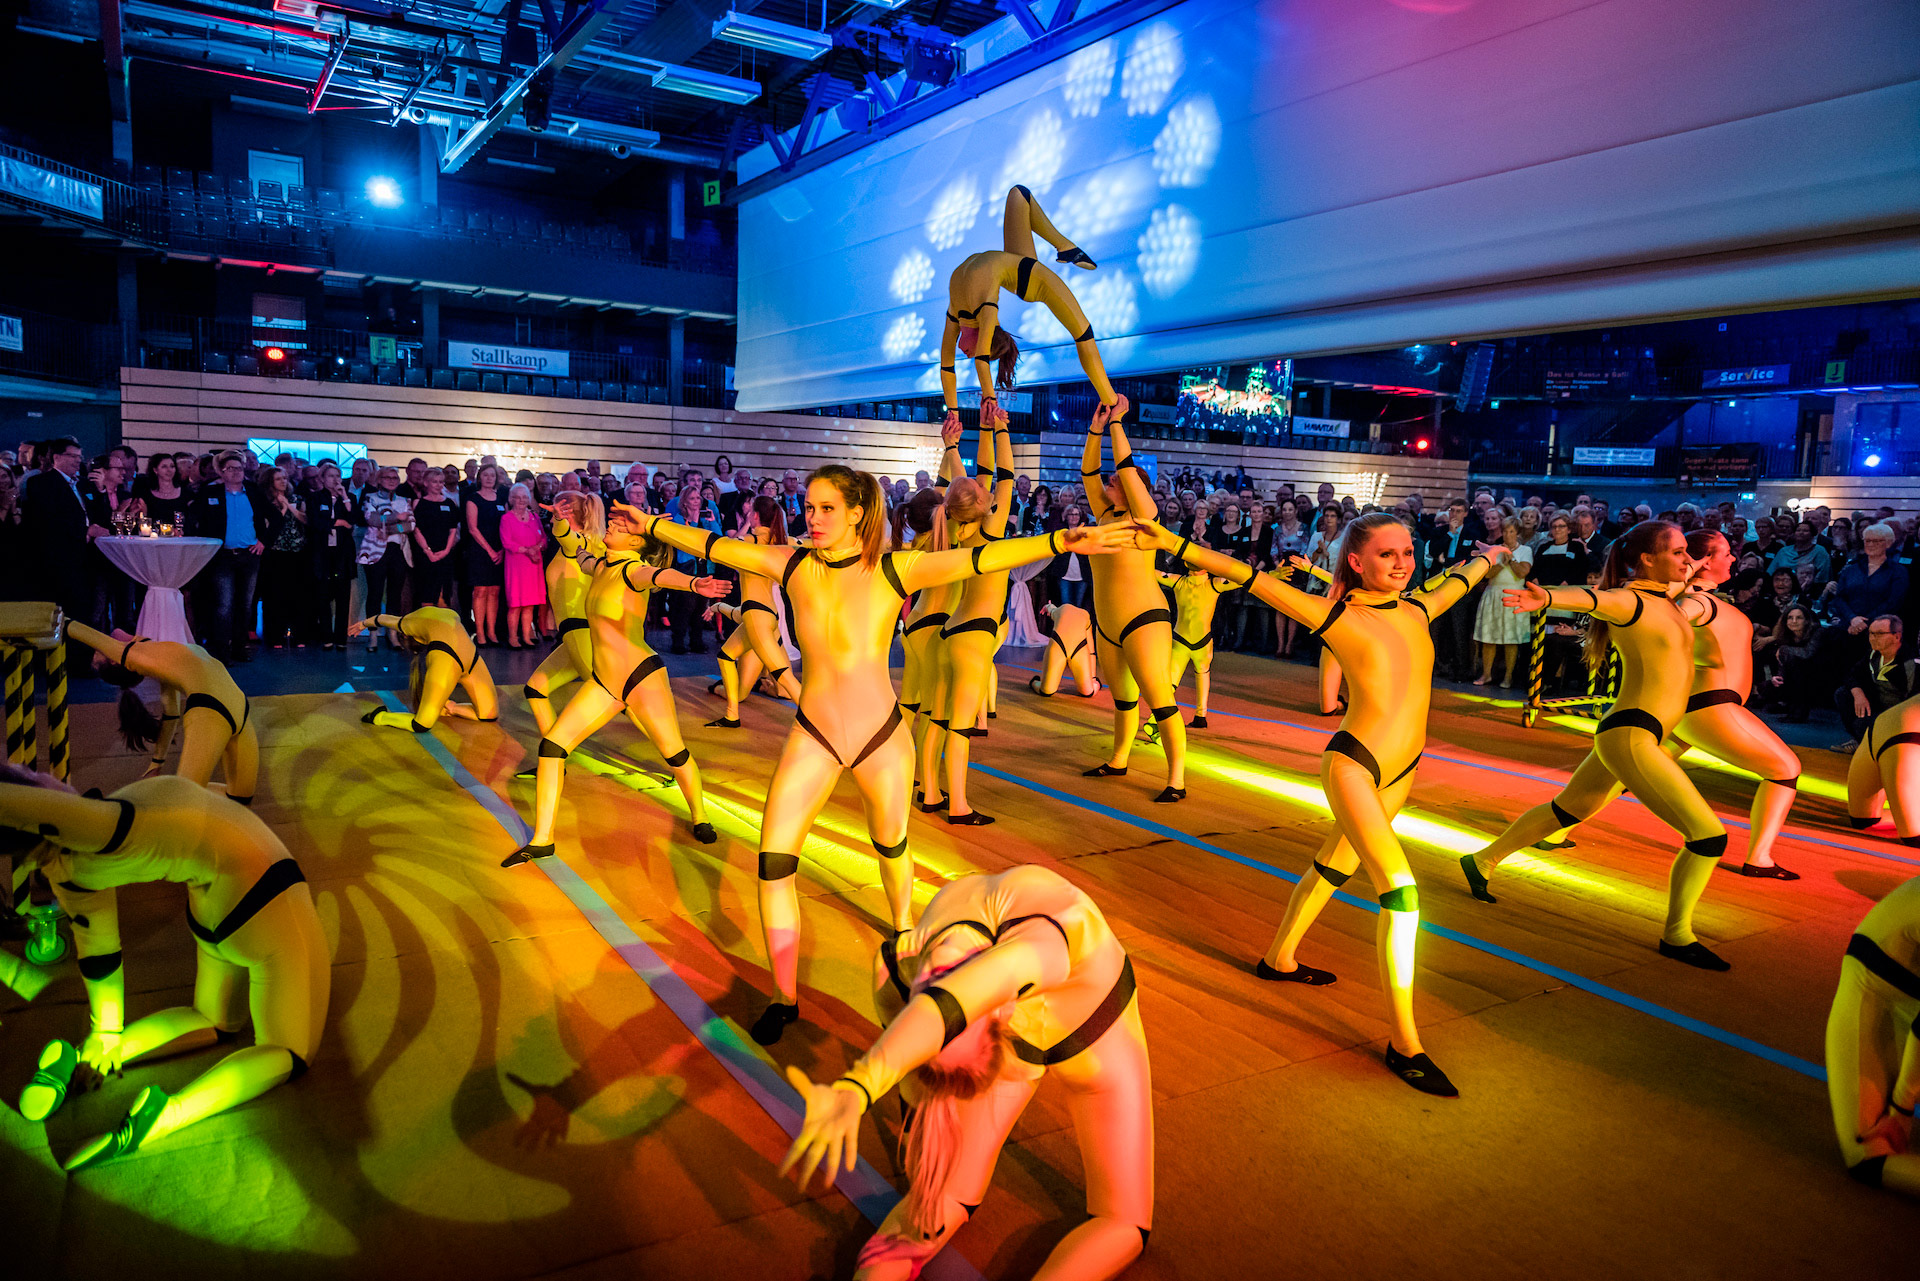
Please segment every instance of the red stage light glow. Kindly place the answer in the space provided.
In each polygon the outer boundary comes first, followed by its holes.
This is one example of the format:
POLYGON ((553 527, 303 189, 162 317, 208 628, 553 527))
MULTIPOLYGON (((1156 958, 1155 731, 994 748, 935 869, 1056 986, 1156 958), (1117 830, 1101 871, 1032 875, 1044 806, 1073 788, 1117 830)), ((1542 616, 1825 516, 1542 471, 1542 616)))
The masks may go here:
POLYGON ((1425 437, 1420 437, 1413 443, 1417 452, 1425 452, 1429 450, 1431 446, 1431 441, 1425 437))
POLYGON ((286 352, 281 347, 271 346, 264 349, 263 354, 268 361, 277 362, 283 361, 286 357, 286 352))

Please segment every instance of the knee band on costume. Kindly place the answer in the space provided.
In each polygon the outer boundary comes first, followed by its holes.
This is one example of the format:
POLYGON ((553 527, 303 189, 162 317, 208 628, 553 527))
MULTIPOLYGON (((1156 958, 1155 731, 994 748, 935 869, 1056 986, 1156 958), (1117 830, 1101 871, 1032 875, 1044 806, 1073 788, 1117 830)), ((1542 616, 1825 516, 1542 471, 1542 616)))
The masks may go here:
POLYGON ((930 719, 931 724, 939 728, 944 731, 950 730, 950 721, 935 717, 930 719))
POLYGON ((1797 791, 1800 775, 1796 774, 1792 778, 1764 780, 1778 786, 1782 786, 1797 791))
POLYGON ((799 864, 798 855, 767 851, 761 851, 759 855, 759 879, 769 881, 784 879, 796 875, 799 864))
POLYGON ((1557 800, 1550 800, 1549 805, 1552 812, 1563 828, 1570 828, 1578 825, 1582 820, 1573 815, 1562 807, 1557 800))
POLYGON ((543 737, 538 743, 538 757, 549 759, 565 759, 569 754, 567 750, 556 742, 548 738, 543 737))
POLYGON ((1381 894, 1378 901, 1383 910, 1397 912, 1418 912, 1418 894, 1417 887, 1412 885, 1394 887, 1381 894))
POLYGON ((1720 859, 1728 844, 1728 836, 1724 833, 1686 842, 1686 848, 1691 852, 1702 857, 1720 859))
POLYGON ((1862 830, 1876 825, 1881 819, 1877 818, 1864 818, 1849 816, 1849 825, 1856 830, 1862 830))
POLYGON ((1898 838, 1901 844, 1912 847, 1920 847, 1920 836, 1904 836, 1898 838))
POLYGON ((538 690, 530 684, 525 684, 523 688, 524 697, 529 700, 538 699, 543 699, 549 697, 546 693, 538 690))
POLYGON ((906 853, 908 841, 904 838, 896 844, 888 845, 875 840, 872 843, 877 853, 882 857, 888 859, 895 859, 906 853))
POLYGON ((969 738, 978 737, 987 737, 988 731, 981 727, 976 726, 964 729, 951 731, 958 735, 969 738))
POLYGON ((677 768, 687 763, 690 758, 690 749, 684 747, 674 755, 663 758, 665 764, 670 768, 677 768))
POLYGON ((416 719, 411 720, 411 730, 416 734, 424 734, 429 732, 429 727, 424 725, 416 719))
POLYGON ((237 796, 229 795, 228 799, 244 807, 251 807, 255 798, 252 795, 242 796, 237 796))
POLYGON ((1323 879, 1336 888, 1343 886, 1351 878, 1351 873, 1340 871, 1314 860, 1313 868, 1323 879))
POLYGON ((1131 711, 1137 708, 1139 699, 1124 699, 1116 697, 1113 700, 1114 709, 1120 711, 1131 711))
POLYGON ((1884 1166, 1887 1158, 1883 1155, 1862 1160, 1848 1169, 1848 1176, 1868 1186, 1877 1188, 1882 1186, 1884 1166))
POLYGON ((1152 707, 1152 717, 1156 723, 1163 722, 1168 719, 1179 715, 1179 710, 1176 706, 1152 707))
POLYGON ((920 710, 920 704, 917 702, 902 702, 900 705, 904 713, 910 716, 916 716, 920 710))
POLYGON ((309 1069, 309 1064, 299 1053, 288 1050, 292 1065, 288 1080, 291 1081, 298 1080, 306 1074, 309 1069))
POLYGON ((123 961, 123 951, 117 950, 110 953, 79 958, 78 966, 84 978, 93 982, 108 978, 120 969, 123 961))

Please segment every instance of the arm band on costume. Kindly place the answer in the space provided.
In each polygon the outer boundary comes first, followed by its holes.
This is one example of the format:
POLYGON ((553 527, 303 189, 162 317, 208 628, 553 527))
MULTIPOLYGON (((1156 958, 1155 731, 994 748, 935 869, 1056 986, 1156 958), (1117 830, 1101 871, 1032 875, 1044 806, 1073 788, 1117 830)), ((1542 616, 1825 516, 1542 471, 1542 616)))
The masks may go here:
POLYGON ((1183 560, 1186 552, 1190 546, 1190 539, 1183 536, 1180 546, 1174 553, 1174 558, 1183 560))
POLYGON ((844 1076, 833 1083, 837 1085, 843 1083, 851 1085, 860 1092, 865 1100, 867 1111, 872 1109, 874 1101, 866 1086, 849 1076, 844 1076))
POLYGON ((1097 467, 1091 470, 1087 470, 1083 469, 1082 473, 1083 477, 1089 477, 1102 474, 1102 469, 1097 467))
POLYGON ((972 549, 972 564, 974 573, 978 575, 981 571, 981 562, 982 554, 988 549, 984 543, 972 549))
POLYGON ((123 951, 116 950, 109 953, 78 958, 78 967, 84 979, 92 981, 99 981, 109 978, 120 969, 123 961, 123 951))
POLYGON ((1062 534, 1062 530, 1057 529, 1047 534, 1047 541, 1050 552, 1055 555, 1059 555, 1061 551, 1060 547, 1055 545, 1054 541, 1055 537, 1062 534))
POLYGON ((995 482, 1008 481, 1016 480, 1016 473, 1012 470, 995 467, 994 478, 995 482))
POLYGON ((709 531, 708 538, 704 549, 701 555, 702 559, 711 559, 711 552, 714 545, 720 541, 722 536, 719 532, 709 531))
MULTIPOLYGON (((1889 1105, 1892 1110, 1900 1114, 1912 1118, 1915 1114, 1915 1110, 1911 1108, 1903 1108, 1889 1100, 1889 1105)), ((1920 1028, 1917 1028, 1915 1034, 1920 1036, 1920 1028)))
POLYGON ((941 1014, 944 1026, 943 1049, 964 1032, 968 1024, 968 1019, 958 999, 945 989, 938 986, 929 986, 922 994, 933 1000, 941 1014))

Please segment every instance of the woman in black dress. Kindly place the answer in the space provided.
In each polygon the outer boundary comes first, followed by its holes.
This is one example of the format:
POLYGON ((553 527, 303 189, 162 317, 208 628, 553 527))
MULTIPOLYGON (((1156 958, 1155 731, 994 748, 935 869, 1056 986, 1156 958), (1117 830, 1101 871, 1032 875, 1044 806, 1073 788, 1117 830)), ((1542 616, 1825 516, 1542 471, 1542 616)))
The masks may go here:
POLYGON ((172 525, 183 528, 188 496, 180 484, 174 455, 156 451, 149 459, 146 472, 133 480, 132 497, 141 503, 148 520, 154 526, 172 525))
POLYGON ((350 590, 356 574, 357 541, 353 523, 354 504, 348 494, 338 465, 330 460, 320 464, 318 486, 307 498, 306 540, 310 578, 315 587, 313 633, 326 651, 346 648, 350 590))
POLYGON ((265 547, 259 572, 259 595, 262 607, 261 642, 270 649, 281 650, 291 643, 303 649, 307 640, 306 603, 309 599, 305 528, 306 514, 286 472, 276 466, 261 469, 258 491, 252 500, 265 510, 266 531, 262 541, 265 547))
POLYGON ((499 644, 498 631, 500 603, 504 581, 503 554, 500 545, 501 521, 507 507, 500 469, 492 464, 479 468, 474 488, 467 493, 465 501, 465 524, 468 537, 466 557, 467 581, 472 593, 472 608, 476 642, 483 645, 499 644))
POLYGON ((425 606, 457 606, 457 592, 454 585, 452 558, 460 538, 460 504, 447 494, 442 473, 430 468, 425 476, 425 493, 418 498, 413 507, 415 551, 413 562, 413 603, 416 609, 425 606))

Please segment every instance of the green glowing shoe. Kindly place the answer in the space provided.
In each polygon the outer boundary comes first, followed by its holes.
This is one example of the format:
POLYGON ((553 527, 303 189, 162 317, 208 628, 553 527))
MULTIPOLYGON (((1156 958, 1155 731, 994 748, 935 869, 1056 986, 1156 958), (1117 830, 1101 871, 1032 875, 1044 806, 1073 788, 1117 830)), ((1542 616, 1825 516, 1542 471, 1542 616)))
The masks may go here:
POLYGON ((65 1168, 69 1173, 106 1162, 137 1150, 156 1122, 168 1100, 168 1095, 156 1085, 143 1088, 126 1118, 115 1131, 92 1140, 66 1161, 65 1168))
POLYGON ((40 1057, 36 1071, 20 1096, 19 1111, 23 1118, 31 1122, 43 1121, 63 1104, 77 1065, 77 1052, 73 1046, 61 1039, 47 1043, 40 1057))

